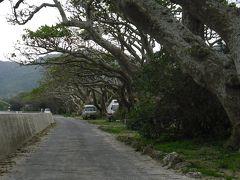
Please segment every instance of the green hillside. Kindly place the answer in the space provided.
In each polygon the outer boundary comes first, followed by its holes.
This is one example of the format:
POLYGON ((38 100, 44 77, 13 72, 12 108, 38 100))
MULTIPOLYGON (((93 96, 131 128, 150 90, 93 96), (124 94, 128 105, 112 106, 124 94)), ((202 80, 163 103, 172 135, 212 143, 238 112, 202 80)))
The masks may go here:
POLYGON ((31 90, 32 89, 38 85, 38 83, 42 76, 42 68, 41 68, 37 66, 21 66, 15 63, 11 62, 6 62, 0 61, 0 97, 10 97, 15 95, 20 92, 27 91, 31 90))

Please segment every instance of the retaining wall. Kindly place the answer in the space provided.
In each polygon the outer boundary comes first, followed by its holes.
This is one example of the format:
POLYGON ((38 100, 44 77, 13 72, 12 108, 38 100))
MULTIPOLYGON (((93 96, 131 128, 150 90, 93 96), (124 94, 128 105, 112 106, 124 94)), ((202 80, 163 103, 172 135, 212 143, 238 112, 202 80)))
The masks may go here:
POLYGON ((9 114, 0 114, 0 159, 4 158, 9 154, 15 151, 25 142, 31 138, 35 135, 43 130, 51 124, 54 123, 54 120, 51 113, 15 113, 9 114))

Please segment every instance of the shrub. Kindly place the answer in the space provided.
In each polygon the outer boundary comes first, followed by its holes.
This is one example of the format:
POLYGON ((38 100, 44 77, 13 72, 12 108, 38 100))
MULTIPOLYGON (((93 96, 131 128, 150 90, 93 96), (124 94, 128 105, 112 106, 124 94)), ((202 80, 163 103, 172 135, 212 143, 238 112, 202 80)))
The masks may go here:
POLYGON ((198 85, 187 75, 181 72, 179 65, 164 52, 159 52, 153 61, 147 65, 145 65, 141 73, 136 76, 134 87, 138 94, 138 100, 132 112, 128 116, 129 119, 127 125, 130 128, 139 130, 142 135, 149 137, 159 137, 163 134, 169 133, 168 134, 177 138, 195 138, 218 137, 223 137, 228 135, 230 128, 230 123, 224 110, 216 97, 211 94, 208 90, 198 85))

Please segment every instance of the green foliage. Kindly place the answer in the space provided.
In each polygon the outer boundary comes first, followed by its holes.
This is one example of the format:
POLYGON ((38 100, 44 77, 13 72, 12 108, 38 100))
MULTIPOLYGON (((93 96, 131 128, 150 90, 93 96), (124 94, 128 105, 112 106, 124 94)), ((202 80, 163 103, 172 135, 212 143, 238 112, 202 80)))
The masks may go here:
POLYGON ((58 114, 64 113, 62 114, 66 113, 66 110, 63 108, 65 108, 63 104, 64 104, 61 100, 47 95, 46 92, 48 91, 47 87, 48 89, 47 85, 43 84, 44 85, 39 85, 39 87, 35 88, 31 91, 30 92, 26 92, 20 93, 13 97, 8 100, 11 105, 11 110, 16 111, 39 111, 43 108, 50 108, 53 113, 60 113, 58 114))
POLYGON ((128 116, 129 119, 131 119, 127 121, 127 127, 134 130, 139 130, 141 134, 142 134, 146 137, 152 136, 150 137, 156 137, 159 129, 155 129, 156 126, 152 126, 153 120, 155 114, 156 106, 157 106, 155 101, 152 97, 146 96, 146 98, 141 98, 139 103, 137 103, 133 110, 128 116))
POLYGON ((4 111, 8 110, 9 105, 8 105, 5 103, 1 102, 1 99, 0 102, 0 111, 4 111))
POLYGON ((228 0, 220 0, 220 2, 226 6, 228 5, 228 0))
POLYGON ((118 134, 132 132, 130 131, 129 131, 123 123, 119 122, 115 122, 113 123, 106 120, 94 120, 96 121, 89 120, 88 122, 92 124, 98 125, 101 130, 114 134, 118 134))
POLYGON ((55 38, 59 38, 72 35, 71 34, 71 31, 66 28, 65 26, 59 25, 51 26, 46 25, 42 26, 37 30, 35 32, 30 30, 26 30, 27 35, 23 35, 23 40, 27 38, 27 37, 32 39, 37 38, 44 39, 55 38))
POLYGON ((205 175, 209 176, 229 178, 234 176, 235 172, 239 172, 240 170, 239 164, 240 160, 240 154, 227 151, 222 147, 222 143, 218 144, 214 144, 213 142, 197 143, 188 140, 186 141, 171 141, 159 143, 155 144, 155 149, 163 151, 168 153, 171 152, 177 152, 183 155, 184 159, 185 159, 192 163, 192 166, 186 171, 191 171, 193 170, 198 171, 205 175), (222 172, 229 172, 225 173, 222 172))
POLYGON ((122 107, 116 111, 113 115, 112 120, 120 120, 124 121, 126 118, 127 113, 128 113, 127 109, 126 109, 122 107))
POLYGON ((23 106, 24 106, 24 104, 22 100, 21 101, 21 96, 18 95, 14 97, 9 100, 9 102, 11 105, 11 111, 21 111, 23 106))
POLYGON ((136 78, 134 86, 138 93, 139 97, 138 102, 129 116, 128 127, 139 131, 143 136, 155 138, 162 136, 163 134, 167 134, 171 137, 176 139, 181 138, 212 138, 216 137, 220 138, 224 138, 230 133, 230 123, 224 110, 216 97, 212 95, 209 91, 199 86, 188 76, 182 73, 178 64, 167 54, 163 52, 159 52, 153 61, 144 67, 142 71, 136 78))
POLYGON ((224 149, 222 145, 223 141, 215 142, 217 141, 206 141, 202 142, 190 140, 172 140, 168 135, 164 134, 155 139, 143 137, 136 131, 129 131, 125 125, 118 122, 110 122, 106 120, 97 120, 95 121, 87 121, 90 123, 98 125, 100 129, 118 136, 117 139, 129 145, 131 145, 136 149, 135 145, 140 145, 144 146, 151 145, 157 152, 161 152, 160 160, 168 153, 175 152, 179 153, 186 161, 192 163, 183 171, 186 173, 191 171, 201 172, 204 176, 221 177, 227 179, 238 179, 239 175, 240 167, 240 152, 231 152, 224 149))

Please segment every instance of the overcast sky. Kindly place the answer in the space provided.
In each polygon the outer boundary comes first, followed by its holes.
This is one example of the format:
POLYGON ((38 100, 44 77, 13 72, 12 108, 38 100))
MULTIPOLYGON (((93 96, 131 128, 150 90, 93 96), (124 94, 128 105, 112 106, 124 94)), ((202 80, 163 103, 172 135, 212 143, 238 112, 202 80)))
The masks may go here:
POLYGON ((53 8, 47 8, 42 11, 31 21, 26 25, 24 26, 11 25, 7 22, 6 17, 7 14, 11 14, 11 10, 10 5, 8 1, 3 1, 5 2, 0 3, 0 60, 7 60, 6 55, 9 53, 13 52, 13 47, 16 42, 16 40, 21 39, 21 35, 24 33, 24 29, 31 29, 33 30, 42 25, 46 24, 50 25, 55 23, 58 22, 58 18, 59 16, 57 11, 53 8))

